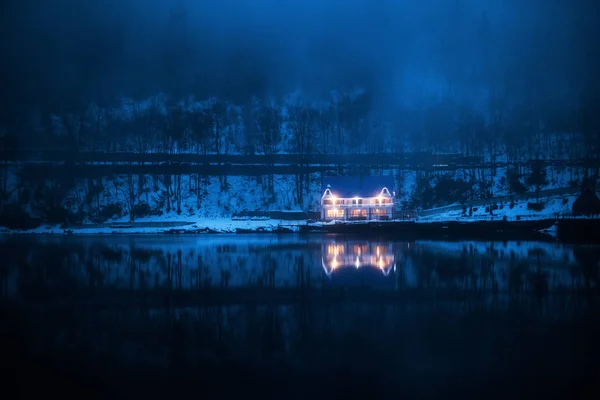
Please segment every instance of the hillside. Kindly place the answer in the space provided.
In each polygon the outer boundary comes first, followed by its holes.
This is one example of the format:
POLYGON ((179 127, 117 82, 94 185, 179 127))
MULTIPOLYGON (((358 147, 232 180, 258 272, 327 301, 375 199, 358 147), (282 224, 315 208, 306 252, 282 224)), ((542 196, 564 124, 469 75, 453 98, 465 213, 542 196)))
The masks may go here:
POLYGON ((585 145, 591 143, 583 134, 565 132, 565 125, 547 124, 530 132, 519 124, 527 110, 515 105, 507 111, 504 134, 497 134, 498 123, 488 119, 487 114, 474 108, 467 110, 470 116, 466 120, 464 107, 447 99, 433 100, 412 113, 406 108, 401 117, 382 116, 374 112, 365 91, 332 92, 321 101, 308 101, 297 92, 279 101, 254 100, 248 104, 238 104, 215 98, 200 101, 190 98, 174 101, 163 94, 140 100, 124 99, 106 108, 90 103, 62 114, 32 115, 22 136, 0 134, 0 171, 0 225, 22 227, 42 223, 97 223, 174 215, 184 220, 224 218, 243 210, 316 210, 320 196, 322 172, 309 172, 309 166, 298 166, 299 172, 282 175, 270 173, 260 176, 247 176, 161 173, 107 174, 82 178, 74 174, 77 166, 58 175, 25 174, 19 156, 56 150, 68 151, 74 160, 85 151, 183 154, 187 153, 220 155, 231 154, 347 154, 350 160, 353 154, 429 152, 434 153, 455 153, 479 157, 487 163, 502 162, 502 166, 438 170, 381 167, 347 166, 336 172, 343 174, 392 175, 395 179, 399 208, 425 209, 553 188, 578 187, 585 176, 597 175, 597 169, 585 168, 571 161, 597 159, 585 145))

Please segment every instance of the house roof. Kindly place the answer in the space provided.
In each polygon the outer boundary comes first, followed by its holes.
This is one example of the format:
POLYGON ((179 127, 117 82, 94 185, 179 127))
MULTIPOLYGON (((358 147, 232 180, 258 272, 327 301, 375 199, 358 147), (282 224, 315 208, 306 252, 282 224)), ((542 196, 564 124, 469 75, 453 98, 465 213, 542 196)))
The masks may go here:
POLYGON ((382 189, 386 187, 390 192, 394 192, 394 180, 392 176, 362 176, 360 177, 324 177, 322 184, 322 193, 326 190, 329 184, 332 194, 338 197, 348 198, 357 196, 362 197, 370 197, 379 195, 382 189))

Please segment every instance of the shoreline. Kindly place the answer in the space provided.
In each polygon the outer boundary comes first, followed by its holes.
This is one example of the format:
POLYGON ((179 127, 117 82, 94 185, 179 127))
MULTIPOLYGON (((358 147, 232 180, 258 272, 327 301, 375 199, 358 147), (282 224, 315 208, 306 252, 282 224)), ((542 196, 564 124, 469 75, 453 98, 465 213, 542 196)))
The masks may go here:
POLYGON ((117 221, 103 224, 84 224, 65 227, 59 224, 44 224, 36 228, 24 230, 13 230, 6 228, 0 228, 0 236, 38 236, 78 235, 78 236, 127 234, 136 235, 161 235, 184 234, 189 235, 212 234, 239 234, 238 229, 253 230, 262 233, 277 233, 277 229, 282 226, 295 226, 307 223, 306 220, 300 221, 272 220, 235 220, 224 218, 216 218, 193 221, 188 220, 174 221, 150 221, 146 220, 130 222, 117 221))
MULTIPOLYGON (((299 219, 293 219, 292 213, 307 213, 302 210, 292 210, 279 213, 275 216, 234 215, 218 213, 200 215, 186 214, 178 214, 173 211, 157 216, 140 217, 131 222, 127 216, 112 219, 102 223, 67 224, 41 224, 37 227, 29 229, 11 229, 0 226, 0 236, 45 235, 110 235, 119 234, 123 235, 216 234, 270 233, 275 234, 293 233, 302 230, 301 226, 311 225, 314 220, 306 219, 306 214, 299 219)), ((570 210, 575 197, 551 196, 539 199, 546 205, 543 211, 533 211, 528 209, 527 202, 518 202, 510 206, 500 204, 491 215, 488 206, 472 206, 471 215, 465 215, 465 206, 453 205, 434 209, 422 210, 416 219, 383 221, 343 221, 315 222, 317 226, 327 226, 341 223, 348 224, 362 224, 396 222, 414 222, 420 224, 461 223, 478 223, 506 221, 513 222, 535 221, 545 219, 558 219, 570 210)))
POLYGON ((545 215, 533 217, 520 221, 515 220, 503 221, 502 217, 496 217, 492 219, 470 218, 443 221, 430 219, 416 220, 396 220, 382 221, 378 220, 311 222, 307 220, 245 220, 215 219, 195 222, 191 221, 161 221, 116 222, 105 224, 91 224, 73 225, 68 227, 46 224, 33 229, 21 230, 0 229, 0 236, 52 236, 75 235, 79 236, 110 235, 195 235, 218 234, 279 234, 312 233, 312 229, 317 229, 322 234, 332 233, 339 228, 357 229, 366 228, 381 228, 370 232, 374 234, 385 233, 391 233, 388 228, 401 227, 405 228, 416 227, 438 227, 445 224, 468 226, 475 226, 496 225, 500 222, 504 225, 518 225, 540 221, 557 220, 545 215))
MULTIPOLYGON (((514 233, 522 233, 531 232, 556 234, 560 217, 545 215, 533 215, 520 219, 509 218, 505 220, 502 214, 484 218, 479 216, 474 218, 467 217, 442 219, 426 217, 418 219, 382 221, 378 220, 311 222, 307 220, 248 219, 242 220, 222 218, 191 220, 141 220, 132 222, 118 221, 101 224, 83 224, 66 226, 57 224, 44 224, 36 228, 24 230, 13 230, 6 228, 0 228, 0 236, 59 236, 72 235, 81 236, 132 235, 158 235, 163 236, 174 235, 241 234, 269 234, 320 233, 354 233, 410 235, 411 227, 422 228, 431 233, 429 228, 436 230, 442 226, 461 227, 467 228, 478 227, 478 231, 485 236, 488 229, 493 237, 500 232, 494 232, 494 226, 511 229, 502 233, 507 237, 514 233), (531 230, 532 225, 551 220, 555 222, 552 227, 531 230), (401 227, 398 231, 393 227, 401 227)), ((599 218, 587 217, 568 217, 568 221, 593 221, 599 218)), ((439 236, 437 232, 432 236, 439 236)))

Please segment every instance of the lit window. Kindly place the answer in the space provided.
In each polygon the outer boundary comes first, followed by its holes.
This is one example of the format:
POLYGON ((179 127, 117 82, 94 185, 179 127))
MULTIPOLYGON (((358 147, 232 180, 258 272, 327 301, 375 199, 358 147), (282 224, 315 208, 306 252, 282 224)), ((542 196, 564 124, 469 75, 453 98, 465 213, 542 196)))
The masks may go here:
POLYGON ((344 216, 344 210, 337 210, 329 209, 331 210, 327 210, 327 217, 330 218, 343 218, 344 216))
POLYGON ((366 217, 366 214, 367 210, 365 209, 351 209, 350 212, 350 216, 355 218, 360 217, 366 217))

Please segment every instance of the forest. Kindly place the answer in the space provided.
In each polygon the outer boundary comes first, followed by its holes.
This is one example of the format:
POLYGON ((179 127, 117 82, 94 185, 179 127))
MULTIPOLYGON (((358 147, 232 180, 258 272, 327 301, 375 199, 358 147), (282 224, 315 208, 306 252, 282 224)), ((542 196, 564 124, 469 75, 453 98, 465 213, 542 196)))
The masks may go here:
POLYGON ((79 155, 86 152, 224 155, 429 153, 455 153, 482 158, 490 167, 431 171, 375 166, 340 169, 339 174, 391 174, 396 177, 399 206, 425 208, 551 187, 578 186, 585 177, 598 178, 597 163, 580 164, 600 158, 600 61, 596 49, 598 6, 584 0, 576 8, 559 1, 516 1, 428 0, 418 5, 411 2, 328 1, 303 3, 266 1, 260 7, 243 3, 175 0, 153 3, 132 0, 126 3, 109 0, 84 6, 71 0, 52 7, 38 0, 10 3, 1 16, 7 34, 20 39, 1 43, 10 61, 1 77, 3 108, 0 112, 0 215, 26 215, 50 222, 74 218, 78 221, 105 220, 115 216, 168 213, 225 216, 243 209, 313 209, 320 193, 320 174, 309 171, 287 175, 272 173, 254 177, 198 174, 145 173, 76 175, 79 155), (55 151, 68 151, 67 166, 32 166, 26 162, 55 151))
POLYGON ((586 159, 599 157, 599 121, 592 102, 570 109, 544 109, 496 97, 488 100, 487 110, 481 110, 447 95, 414 107, 398 107, 392 117, 383 117, 374 106, 370 94, 364 89, 349 93, 332 92, 329 100, 317 102, 304 99, 298 94, 292 94, 279 101, 264 101, 254 98, 247 104, 238 104, 214 97, 199 101, 193 97, 174 99, 162 94, 139 100, 124 98, 112 105, 101 107, 95 102, 83 103, 61 114, 32 113, 19 134, 4 133, 1 144, 5 159, 12 152, 38 150, 102 151, 106 152, 226 154, 374 154, 390 152, 402 153, 409 152, 460 153, 466 156, 480 156, 491 162, 504 161, 522 161, 536 159, 586 159))
POLYGON ((249 105, 239 105, 213 98, 201 102, 193 100, 170 102, 166 96, 157 96, 141 101, 125 99, 115 106, 103 108, 94 103, 83 105, 80 110, 58 115, 38 115, 21 138, 3 136, 2 203, 15 216, 14 204, 19 205, 20 213, 28 212, 50 222, 62 222, 66 219, 104 221, 114 216, 130 215, 131 219, 171 212, 209 216, 227 215, 245 209, 315 209, 320 192, 320 175, 310 172, 288 176, 269 174, 253 178, 223 175, 215 178, 201 174, 130 174, 115 176, 91 176, 87 179, 75 177, 76 166, 59 175, 28 174, 12 161, 37 153, 68 150, 74 157, 85 152, 223 155, 234 154, 305 154, 458 153, 467 156, 478 156, 491 165, 501 162, 509 167, 450 171, 407 171, 400 167, 383 170, 370 169, 357 171, 347 170, 341 173, 395 174, 403 208, 426 208, 543 188, 552 182, 554 187, 579 185, 584 175, 597 177, 597 168, 579 168, 568 164, 569 160, 598 159, 599 137, 579 126, 574 114, 550 114, 545 118, 533 110, 518 106, 502 109, 493 101, 490 106, 497 118, 490 120, 484 114, 447 98, 433 102, 427 107, 400 110, 395 120, 380 121, 369 102, 369 93, 360 91, 331 99, 328 103, 313 104, 296 97, 277 103, 262 104, 256 99, 249 105), (260 193, 248 200, 238 192, 258 189, 260 193))

